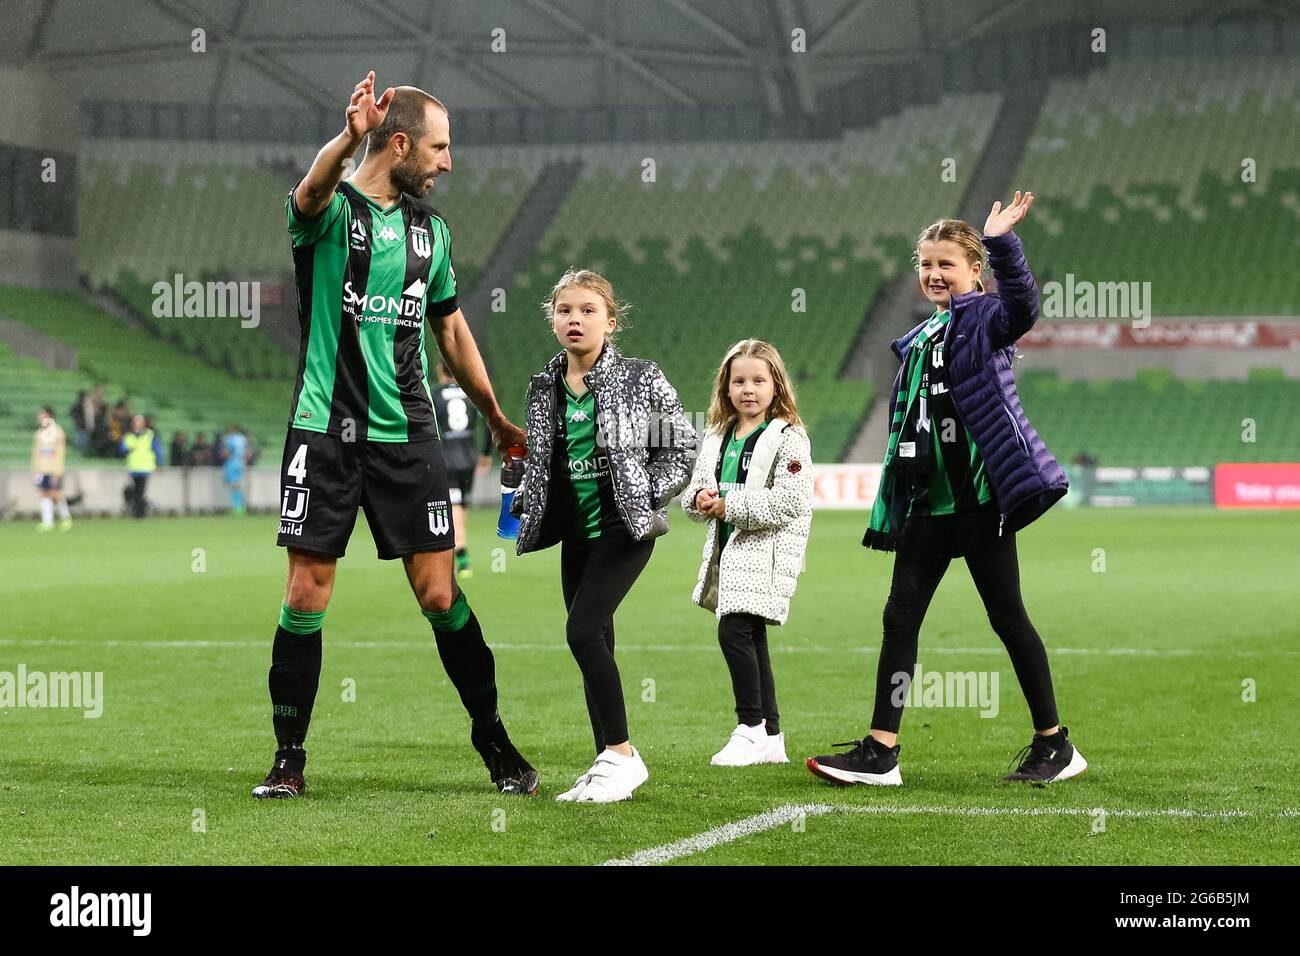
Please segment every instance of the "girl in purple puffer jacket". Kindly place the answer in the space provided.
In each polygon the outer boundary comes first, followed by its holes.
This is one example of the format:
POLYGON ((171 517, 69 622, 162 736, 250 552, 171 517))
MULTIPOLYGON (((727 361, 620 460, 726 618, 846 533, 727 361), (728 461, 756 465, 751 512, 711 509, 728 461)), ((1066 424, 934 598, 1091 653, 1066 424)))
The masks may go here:
POLYGON ((1034 736, 1004 781, 1056 782, 1080 775, 1088 765, 1058 720, 1047 653, 1022 604, 1015 534, 1064 496, 1068 487, 1065 475, 1027 419, 1017 395, 1011 365, 1016 341, 1038 318, 1038 291, 1012 227, 1028 213, 1034 194, 1017 192, 1007 208, 995 201, 981 237, 967 222, 943 218, 920 233, 915 258, 921 289, 936 309, 932 317, 892 344, 901 366, 890 397, 890 431, 878 494, 863 545, 896 553, 891 589, 883 614, 884 636, 878 665, 875 705, 870 733, 847 753, 808 758, 812 773, 838 784, 900 785, 897 737, 915 669, 920 626, 932 596, 953 557, 964 557, 994 629, 1006 646, 1033 719, 1034 736), (986 249, 998 290, 986 295, 982 280, 986 249))

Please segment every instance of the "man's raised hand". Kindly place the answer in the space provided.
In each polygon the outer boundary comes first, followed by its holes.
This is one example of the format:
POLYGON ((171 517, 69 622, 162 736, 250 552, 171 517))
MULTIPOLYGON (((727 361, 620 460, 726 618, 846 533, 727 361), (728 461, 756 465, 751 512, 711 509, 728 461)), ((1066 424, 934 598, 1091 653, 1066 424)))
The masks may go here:
POLYGON ((365 78, 356 85, 346 112, 348 132, 358 140, 382 123, 395 92, 394 88, 388 87, 376 102, 374 95, 375 72, 371 70, 365 78))

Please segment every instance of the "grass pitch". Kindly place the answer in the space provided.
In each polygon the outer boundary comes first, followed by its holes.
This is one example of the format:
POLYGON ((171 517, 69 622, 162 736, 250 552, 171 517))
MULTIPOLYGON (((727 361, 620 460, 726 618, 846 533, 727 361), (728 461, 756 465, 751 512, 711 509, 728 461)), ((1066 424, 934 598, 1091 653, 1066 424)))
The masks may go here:
POLYGON ((997 780, 1032 731, 1014 675, 961 561, 951 566, 922 629, 920 663, 926 671, 998 672, 998 716, 984 719, 976 708, 911 708, 901 728, 903 788, 833 788, 808 775, 800 758, 866 732, 891 557, 860 548, 864 514, 818 512, 790 624, 769 631, 790 765, 727 770, 707 765, 736 722, 713 617, 690 604, 703 532, 679 514, 617 618, 618 651, 633 737, 652 775, 629 803, 601 807, 552 801, 591 761, 591 744, 578 670, 564 642, 557 549, 521 558, 493 535, 494 513, 471 513, 470 543, 476 574, 463 586, 496 653, 502 713, 515 741, 543 774, 539 799, 507 799, 496 794, 468 740, 468 723, 398 564, 379 562, 360 520, 326 622, 322 684, 308 742, 308 795, 297 801, 254 801, 248 792, 265 774, 274 748, 265 678, 286 568, 271 516, 80 521, 71 532, 36 535, 28 522, 0 525, 0 672, 102 671, 104 714, 95 720, 69 709, 0 709, 0 863, 140 864, 395 863, 587 864, 632 857, 687 863, 1291 863, 1300 857, 1296 736, 1300 715, 1300 642, 1295 610, 1300 512, 1068 511, 1058 508, 1018 537, 1026 605, 1050 652, 1061 717, 1092 766, 1081 778, 1049 788, 1012 787, 997 780), (726 843, 707 831, 777 810, 777 824, 743 823, 726 843))

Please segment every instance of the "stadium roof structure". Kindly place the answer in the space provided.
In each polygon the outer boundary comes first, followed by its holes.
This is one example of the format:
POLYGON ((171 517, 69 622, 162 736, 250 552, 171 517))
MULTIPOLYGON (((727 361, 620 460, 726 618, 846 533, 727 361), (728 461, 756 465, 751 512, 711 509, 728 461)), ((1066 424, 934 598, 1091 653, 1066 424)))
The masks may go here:
POLYGON ((226 105, 343 107, 339 77, 360 77, 374 67, 380 86, 404 82, 423 86, 459 109, 687 106, 759 103, 772 112, 811 111, 818 91, 851 81, 867 67, 924 62, 952 45, 1070 21, 1113 28, 1132 22, 1214 24, 1243 15, 1295 19, 1300 13, 1298 0, 1091 0, 1042 4, 1041 0, 645 0, 280 0, 120 0, 105 4, 75 0, 9 0, 0 42, 0 62, 48 68, 70 84, 85 102, 105 101, 202 105, 214 111, 226 105), (791 35, 796 28, 805 30, 806 54, 792 52, 791 35))

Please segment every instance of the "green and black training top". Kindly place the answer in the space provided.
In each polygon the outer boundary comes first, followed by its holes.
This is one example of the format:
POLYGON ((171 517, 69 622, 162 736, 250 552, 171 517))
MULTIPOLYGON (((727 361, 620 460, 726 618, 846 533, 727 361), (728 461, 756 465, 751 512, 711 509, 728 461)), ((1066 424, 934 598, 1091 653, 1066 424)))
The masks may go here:
POLYGON ((350 432, 356 441, 403 442, 439 438, 425 362, 425 316, 449 316, 458 306, 448 227, 435 210, 406 195, 386 210, 344 181, 321 216, 308 221, 299 214, 292 190, 286 200, 289 233, 292 240, 301 333, 298 367, 289 423, 291 427, 334 435, 350 432))

